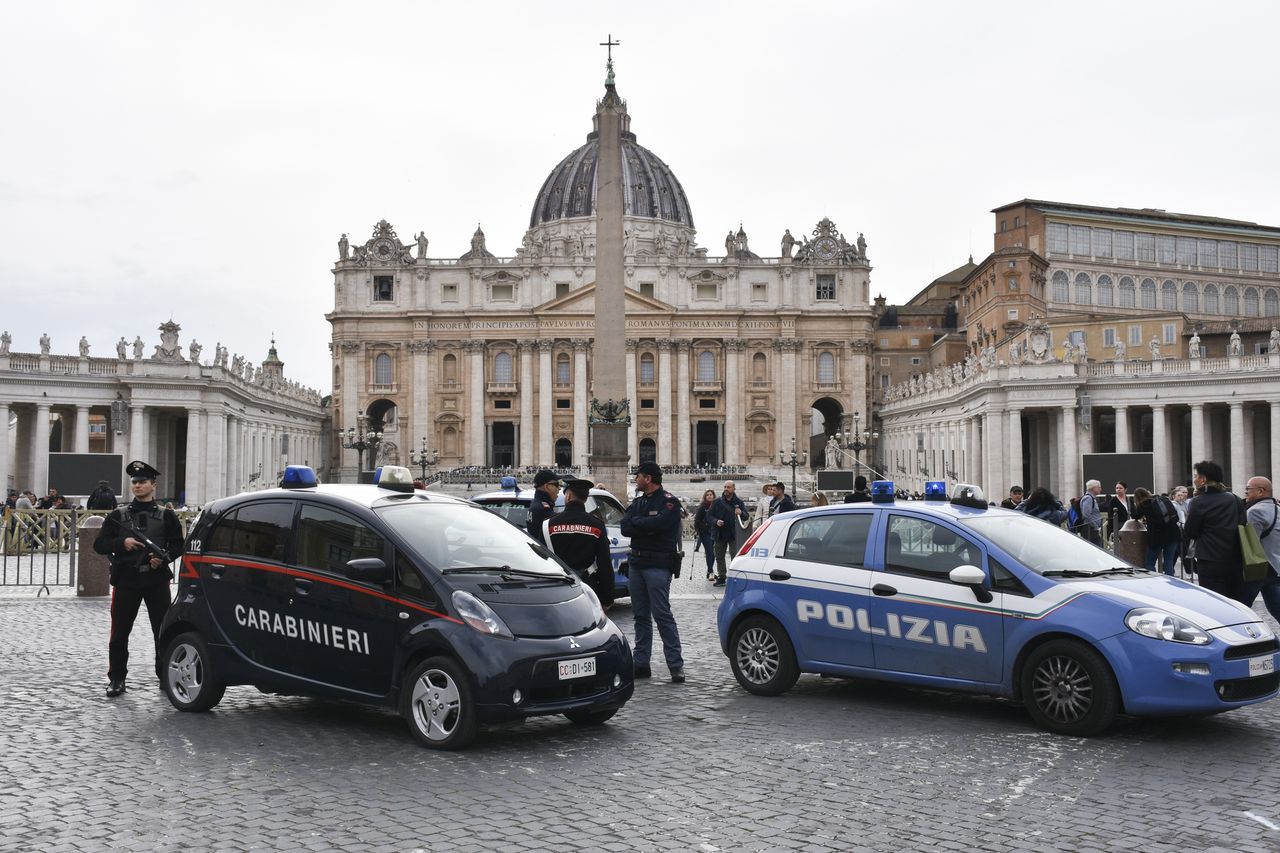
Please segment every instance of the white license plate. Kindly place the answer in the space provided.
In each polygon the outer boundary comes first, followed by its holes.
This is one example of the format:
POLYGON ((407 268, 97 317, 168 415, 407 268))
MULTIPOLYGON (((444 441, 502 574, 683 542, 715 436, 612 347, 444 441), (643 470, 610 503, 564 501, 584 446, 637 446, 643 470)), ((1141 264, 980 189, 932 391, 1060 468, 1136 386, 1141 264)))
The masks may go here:
POLYGON ((596 661, 594 657, 584 659, 564 660, 558 662, 559 680, 566 680, 592 676, 596 674, 596 661))
POLYGON ((1266 675, 1275 672, 1275 654, 1262 657, 1252 658, 1248 660, 1249 670, 1249 675, 1253 676, 1266 675))

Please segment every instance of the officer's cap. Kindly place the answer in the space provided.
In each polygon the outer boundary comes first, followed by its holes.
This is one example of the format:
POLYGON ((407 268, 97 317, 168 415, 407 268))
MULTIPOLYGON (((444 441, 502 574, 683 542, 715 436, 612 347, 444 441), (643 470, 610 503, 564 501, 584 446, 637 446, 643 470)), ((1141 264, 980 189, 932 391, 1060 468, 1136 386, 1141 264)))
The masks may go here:
POLYGON ((584 500, 590 495, 590 491, 595 485, 592 481, 584 479, 572 479, 565 481, 564 486, 565 490, 577 497, 584 500))
POLYGON ((555 483, 559 484, 560 478, 554 472, 544 469, 537 472, 534 479, 534 483, 535 489, 549 483, 555 483))
POLYGON ((636 473, 648 476, 656 483, 660 483, 662 478, 662 468, 655 462, 648 461, 640 463, 637 467, 636 473))
POLYGON ((129 477, 133 479, 144 479, 155 480, 160 476, 160 472, 150 465, 140 460, 134 460, 127 465, 125 470, 129 477))

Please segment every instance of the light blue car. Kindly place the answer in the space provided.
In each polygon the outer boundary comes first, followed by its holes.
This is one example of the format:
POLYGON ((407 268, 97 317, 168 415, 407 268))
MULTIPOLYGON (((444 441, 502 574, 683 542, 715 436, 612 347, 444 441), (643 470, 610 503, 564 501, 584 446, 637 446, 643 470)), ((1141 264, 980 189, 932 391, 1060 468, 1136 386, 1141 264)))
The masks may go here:
POLYGON ((1280 685, 1277 638, 1252 610, 1209 590, 1166 575, 1148 573, 1058 527, 1022 513, 988 507, 977 487, 959 485, 949 501, 942 484, 929 484, 931 501, 897 502, 890 482, 877 482, 872 502, 806 509, 773 517, 747 542, 731 566, 726 594, 717 613, 721 645, 741 686, 753 694, 774 695, 787 691, 802 672, 881 679, 920 686, 994 694, 1020 700, 1039 727, 1062 734, 1089 735, 1107 728, 1117 714, 1156 715, 1216 713, 1274 698, 1280 685))

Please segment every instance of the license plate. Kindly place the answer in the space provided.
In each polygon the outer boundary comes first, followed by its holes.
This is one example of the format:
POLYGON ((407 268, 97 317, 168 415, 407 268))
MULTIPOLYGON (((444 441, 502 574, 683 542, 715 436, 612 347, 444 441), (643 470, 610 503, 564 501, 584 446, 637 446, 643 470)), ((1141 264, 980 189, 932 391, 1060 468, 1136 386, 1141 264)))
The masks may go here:
POLYGON ((596 659, 592 658, 558 661, 559 680, 568 680, 596 675, 596 659))
POLYGON ((1248 660, 1249 670, 1249 675, 1253 676, 1266 675, 1275 672, 1275 655, 1269 655, 1262 657, 1252 658, 1248 660))

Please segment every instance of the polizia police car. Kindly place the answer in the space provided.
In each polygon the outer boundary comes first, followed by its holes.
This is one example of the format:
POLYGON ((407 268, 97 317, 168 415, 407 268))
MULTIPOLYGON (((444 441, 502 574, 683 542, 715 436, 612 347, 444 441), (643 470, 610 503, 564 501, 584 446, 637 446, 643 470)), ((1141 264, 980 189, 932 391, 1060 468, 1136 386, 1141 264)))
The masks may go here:
POLYGON ((755 694, 776 695, 790 689, 801 672, 882 679, 914 685, 996 694, 1020 700, 1036 723, 1048 731, 1085 736, 1105 729, 1119 712, 1140 715, 1198 714, 1228 710, 1275 697, 1280 680, 1276 671, 1277 639, 1251 609, 1205 589, 1165 575, 1148 573, 1057 527, 1017 511, 989 508, 976 486, 959 486, 949 502, 942 483, 929 483, 925 502, 896 502, 891 481, 873 483, 873 502, 815 508, 775 516, 749 540, 733 563, 717 621, 721 643, 741 687, 755 694))
POLYGON ((182 711, 202 711, 217 705, 229 685, 250 684, 268 692, 334 697, 399 709, 417 738, 430 748, 455 749, 471 741, 479 724, 559 713, 580 724, 599 724, 611 718, 633 692, 633 658, 623 634, 604 614, 596 596, 543 547, 483 509, 463 500, 413 490, 408 469, 383 467, 378 485, 317 485, 313 471, 300 466, 286 470, 283 488, 233 496, 210 504, 192 527, 183 556, 176 599, 162 623, 162 684, 172 704, 182 711))

